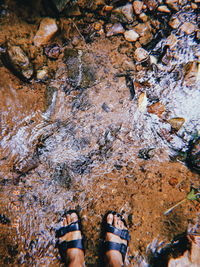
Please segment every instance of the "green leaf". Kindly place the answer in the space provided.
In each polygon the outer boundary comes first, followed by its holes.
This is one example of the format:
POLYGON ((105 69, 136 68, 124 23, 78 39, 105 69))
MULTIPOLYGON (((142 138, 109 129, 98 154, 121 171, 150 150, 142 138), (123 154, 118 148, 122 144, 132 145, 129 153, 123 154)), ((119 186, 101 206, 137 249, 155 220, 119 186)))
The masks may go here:
POLYGON ((190 192, 188 193, 186 198, 189 200, 194 200, 198 201, 200 196, 200 193, 193 188, 192 188, 190 192))

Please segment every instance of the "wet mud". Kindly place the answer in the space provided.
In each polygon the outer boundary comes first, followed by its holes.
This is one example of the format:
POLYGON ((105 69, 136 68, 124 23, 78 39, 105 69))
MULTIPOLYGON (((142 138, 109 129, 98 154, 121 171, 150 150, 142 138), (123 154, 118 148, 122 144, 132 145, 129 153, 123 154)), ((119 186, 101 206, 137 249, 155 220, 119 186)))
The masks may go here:
POLYGON ((1 227, 0 246, 0 266, 62 266, 56 245, 55 229, 59 227, 64 212, 70 209, 77 209, 80 213, 86 238, 86 266, 97 266, 101 239, 101 222, 106 211, 112 210, 122 213, 128 224, 131 236, 127 266, 145 266, 148 261, 147 247, 155 241, 168 243, 176 236, 185 232, 189 222, 193 220, 199 212, 200 205, 198 201, 187 201, 167 215, 163 213, 179 201, 185 198, 192 186, 199 191, 199 133, 200 129, 199 90, 199 61, 198 34, 195 26, 188 32, 181 28, 186 20, 196 25, 197 21, 196 2, 182 10, 175 7, 168 6, 171 13, 152 15, 151 11, 158 7, 147 6, 152 1, 147 1, 144 11, 148 15, 152 29, 145 28, 145 34, 141 33, 141 18, 131 21, 119 16, 118 20, 128 32, 132 26, 138 33, 137 41, 128 42, 120 31, 119 35, 107 34, 110 22, 116 23, 116 18, 112 18, 113 14, 101 12, 111 6, 116 10, 129 2, 109 1, 105 4, 87 6, 82 0, 78 4, 80 15, 76 5, 70 15, 60 5, 56 13, 44 2, 37 1, 32 7, 24 1, 0 1, 0 74, 1 123, 0 154, 0 223, 1 227), (41 20, 46 17, 54 17, 59 29, 45 44, 39 45, 34 42, 41 20), (9 53, 9 47, 17 47, 23 50, 22 55, 13 61, 13 57, 9 53), (179 28, 169 28, 166 23, 180 21, 179 28), (19 62, 27 62, 26 56, 31 63, 22 68, 19 62), (34 71, 28 78, 24 76, 30 69, 34 71), (158 27, 160 19, 165 21, 158 27))

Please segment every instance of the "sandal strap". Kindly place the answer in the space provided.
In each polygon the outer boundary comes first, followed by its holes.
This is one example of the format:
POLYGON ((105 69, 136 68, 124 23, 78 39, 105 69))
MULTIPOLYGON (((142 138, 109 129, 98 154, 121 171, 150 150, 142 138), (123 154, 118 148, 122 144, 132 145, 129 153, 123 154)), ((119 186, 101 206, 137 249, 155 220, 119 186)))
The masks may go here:
POLYGON ((127 246, 125 245, 126 244, 113 242, 107 241, 104 242, 104 247, 105 251, 113 250, 117 250, 118 251, 122 254, 123 260, 124 260, 127 250, 127 246))
POLYGON ((119 229, 115 227, 110 224, 107 223, 106 228, 106 232, 109 232, 114 234, 118 236, 122 239, 129 241, 130 239, 129 231, 125 229, 119 229))
POLYGON ((80 226, 78 221, 73 223, 72 223, 69 225, 62 227, 57 230, 56 231, 56 237, 61 237, 65 235, 67 233, 75 231, 79 231, 80 230, 80 226))
POLYGON ((78 240, 67 241, 69 242, 65 241, 64 241, 58 244, 59 251, 60 250, 65 251, 70 248, 78 248, 82 250, 84 250, 83 239, 76 239, 78 240))

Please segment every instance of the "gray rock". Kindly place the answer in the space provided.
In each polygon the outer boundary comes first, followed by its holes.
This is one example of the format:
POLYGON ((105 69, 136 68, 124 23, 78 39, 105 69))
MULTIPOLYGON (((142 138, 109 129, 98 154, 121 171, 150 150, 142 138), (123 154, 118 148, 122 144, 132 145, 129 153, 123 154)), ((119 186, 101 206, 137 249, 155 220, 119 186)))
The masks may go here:
POLYGON ((48 108, 52 103, 53 96, 56 91, 57 93, 57 88, 56 88, 52 86, 48 86, 47 85, 45 94, 46 104, 46 108, 48 108))
POLYGON ((137 62, 142 62, 148 59, 149 58, 149 54, 148 53, 145 49, 141 48, 137 48, 134 53, 134 57, 137 62))
POLYGON ((64 63, 66 64, 68 73, 68 79, 70 84, 75 88, 86 88, 90 87, 94 85, 96 81, 96 73, 97 67, 95 63, 95 59, 93 55, 93 54, 83 50, 68 48, 66 48, 64 52, 64 63))
POLYGON ((132 23, 133 21, 133 7, 131 3, 128 3, 124 6, 122 6, 113 10, 112 12, 115 17, 119 19, 117 20, 125 23, 132 23))
POLYGON ((112 25, 107 32, 106 36, 109 37, 115 35, 124 33, 125 31, 122 25, 120 24, 122 23, 116 23, 112 25))
POLYGON ((66 163, 60 163, 55 167, 54 172, 52 176, 53 180, 54 180, 62 186, 63 186, 69 189, 71 185, 72 181, 72 178, 69 167, 66 163))
POLYGON ((9 45, 6 52, 2 54, 2 60, 5 66, 9 69, 17 76, 21 79, 25 81, 27 81, 31 79, 33 75, 33 66, 25 52, 24 52, 20 46, 13 46, 9 45))

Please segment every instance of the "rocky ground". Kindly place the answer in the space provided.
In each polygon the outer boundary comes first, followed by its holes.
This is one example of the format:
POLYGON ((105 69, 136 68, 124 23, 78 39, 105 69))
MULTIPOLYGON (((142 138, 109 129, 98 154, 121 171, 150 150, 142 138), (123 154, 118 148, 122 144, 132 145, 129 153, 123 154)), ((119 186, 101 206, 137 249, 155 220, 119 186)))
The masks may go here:
POLYGON ((199 180, 199 133, 200 129, 199 90, 200 77, 199 70, 199 1, 153 0, 136 1, 100 0, 86 1, 82 0, 72 1, 46 0, 28 1, 0 0, 0 70, 1 128, 0 221, 3 230, 0 241, 0 261, 3 266, 57 266, 61 264, 55 244, 54 229, 59 226, 59 219, 65 209, 75 208, 80 211, 87 240, 86 245, 86 264, 96 267, 98 260, 98 246, 100 237, 102 216, 110 209, 124 213, 129 225, 131 238, 128 260, 130 266, 143 266, 152 260, 152 253, 156 247, 155 240, 168 242, 178 235, 186 231, 188 223, 196 217, 199 211, 198 199, 189 200, 166 215, 163 214, 167 209, 186 197, 193 187, 196 193, 200 191, 199 180))

